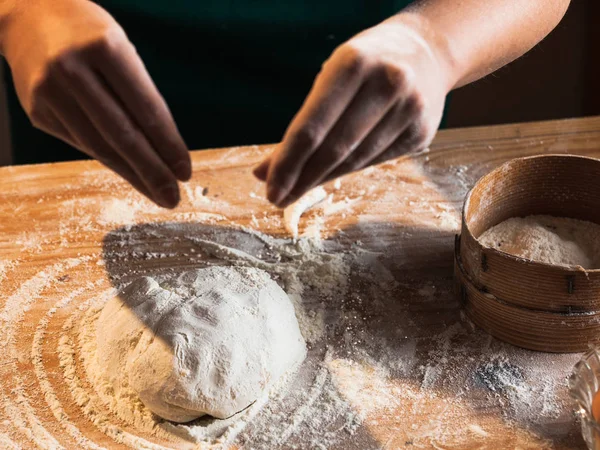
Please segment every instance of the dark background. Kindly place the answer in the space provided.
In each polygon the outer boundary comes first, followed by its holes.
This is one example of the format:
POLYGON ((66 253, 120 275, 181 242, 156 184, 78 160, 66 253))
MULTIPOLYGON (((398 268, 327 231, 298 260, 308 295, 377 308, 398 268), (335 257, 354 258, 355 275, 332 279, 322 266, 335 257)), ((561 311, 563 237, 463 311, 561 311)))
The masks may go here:
MULTIPOLYGON (((446 127, 461 127, 598 115, 600 111, 600 25, 600 2, 596 0, 572 0, 571 5, 564 19, 552 33, 538 46, 523 57, 484 79, 453 92, 449 106, 446 127)), ((4 103, 4 89, 0 89, 0 165, 11 164, 11 155, 9 125, 4 103)))

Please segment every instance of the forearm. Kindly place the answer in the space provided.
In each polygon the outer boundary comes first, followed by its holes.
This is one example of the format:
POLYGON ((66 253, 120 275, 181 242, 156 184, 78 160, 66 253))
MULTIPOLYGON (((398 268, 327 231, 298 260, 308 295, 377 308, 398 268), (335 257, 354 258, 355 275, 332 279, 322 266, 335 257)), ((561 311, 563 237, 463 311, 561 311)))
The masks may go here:
POLYGON ((402 22, 414 30, 428 42, 448 72, 448 90, 462 86, 483 77, 519 57, 537 44, 560 22, 571 0, 464 0, 460 1, 444 0, 422 0, 416 2, 404 11, 389 20, 402 22))
POLYGON ((7 27, 10 20, 11 15, 14 11, 15 7, 15 0, 8 0, 0 3, 0 54, 4 54, 4 43, 7 27))
POLYGON ((31 6, 31 0, 0 0, 0 54, 6 57, 6 42, 8 38, 10 28, 15 19, 16 16, 27 10, 27 8, 31 6))

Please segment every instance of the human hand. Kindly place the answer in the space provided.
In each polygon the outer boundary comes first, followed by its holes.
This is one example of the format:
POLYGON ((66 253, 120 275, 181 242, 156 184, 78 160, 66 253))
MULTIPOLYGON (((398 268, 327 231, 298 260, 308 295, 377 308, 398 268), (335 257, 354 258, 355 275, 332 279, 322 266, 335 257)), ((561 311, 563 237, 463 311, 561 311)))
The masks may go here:
POLYGON ((146 196, 165 208, 176 206, 180 198, 177 180, 185 181, 191 177, 191 163, 187 147, 179 133, 167 105, 155 86, 138 55, 122 29, 105 10, 88 0, 30 0, 25 8, 17 8, 9 15, 2 33, 1 48, 11 68, 19 99, 34 126, 66 142, 99 161, 120 175, 146 196))
POLYGON ((434 46, 435 37, 424 36, 403 21, 394 18, 361 33, 340 46, 324 64, 304 104, 289 126, 282 142, 271 155, 255 169, 254 175, 267 183, 267 198, 276 205, 282 208, 292 203, 310 189, 322 183, 350 172, 397 157, 408 152, 424 149, 429 145, 440 123, 446 95, 453 84, 450 71, 434 46))

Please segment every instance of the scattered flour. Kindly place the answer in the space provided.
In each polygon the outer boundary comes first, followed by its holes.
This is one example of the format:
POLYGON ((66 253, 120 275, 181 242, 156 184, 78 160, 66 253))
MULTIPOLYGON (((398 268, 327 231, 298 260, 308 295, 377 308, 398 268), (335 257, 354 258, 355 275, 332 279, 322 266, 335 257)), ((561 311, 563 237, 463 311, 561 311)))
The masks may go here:
POLYGON ((303 213, 318 203, 322 201, 327 197, 327 192, 320 186, 310 191, 294 203, 286 208, 284 210, 284 224, 287 230, 294 238, 298 238, 298 229, 299 221, 303 213))
POLYGON ((475 369, 474 381, 483 385, 491 392, 502 397, 506 401, 508 410, 504 412, 507 416, 526 417, 532 414, 532 407, 538 416, 535 420, 542 418, 555 418, 559 416, 561 411, 561 405, 555 394, 556 386, 555 382, 548 378, 548 374, 541 371, 527 375, 527 371, 533 371, 512 362, 505 355, 497 354, 475 369), (529 378, 537 378, 538 382, 534 385, 530 383, 529 378))
POLYGON ((209 189, 205 187, 199 186, 192 187, 190 184, 186 183, 181 185, 182 187, 182 191, 185 195, 190 203, 195 207, 200 207, 205 204, 210 203, 210 199, 207 196, 209 189))
POLYGON ((101 209, 98 221, 101 225, 114 224, 125 224, 134 222, 136 215, 136 209, 129 201, 118 199, 112 199, 105 204, 101 209))
POLYGON ((580 266, 586 269, 593 269, 600 268, 600 225, 590 222, 573 219, 548 216, 529 216, 524 218, 511 218, 495 226, 483 233, 479 239, 481 244, 510 254, 535 261, 562 266, 580 266))

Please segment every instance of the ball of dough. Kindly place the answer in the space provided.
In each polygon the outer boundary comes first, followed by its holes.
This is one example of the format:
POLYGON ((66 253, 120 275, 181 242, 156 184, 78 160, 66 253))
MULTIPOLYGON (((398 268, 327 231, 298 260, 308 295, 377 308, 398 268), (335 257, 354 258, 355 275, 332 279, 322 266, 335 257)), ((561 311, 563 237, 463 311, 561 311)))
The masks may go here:
POLYGON ((306 356, 306 347, 289 297, 266 272, 255 268, 211 267, 187 272, 160 283, 154 278, 144 277, 133 282, 118 296, 107 302, 97 322, 97 362, 120 399, 136 394, 149 409, 162 418, 177 422, 187 422, 206 414, 219 418, 227 418, 248 407, 284 374, 298 366, 306 356))

